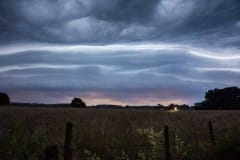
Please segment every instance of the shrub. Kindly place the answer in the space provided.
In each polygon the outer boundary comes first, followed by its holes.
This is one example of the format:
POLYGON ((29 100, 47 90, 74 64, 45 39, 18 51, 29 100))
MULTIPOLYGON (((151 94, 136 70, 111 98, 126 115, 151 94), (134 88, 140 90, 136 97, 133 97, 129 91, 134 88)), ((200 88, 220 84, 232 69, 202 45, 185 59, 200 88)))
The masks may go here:
POLYGON ((72 108, 73 107, 82 108, 86 108, 86 105, 84 101, 83 102, 81 98, 74 98, 71 103, 72 108))
POLYGON ((0 105, 9 105, 10 104, 10 100, 8 95, 5 93, 0 93, 0 105))

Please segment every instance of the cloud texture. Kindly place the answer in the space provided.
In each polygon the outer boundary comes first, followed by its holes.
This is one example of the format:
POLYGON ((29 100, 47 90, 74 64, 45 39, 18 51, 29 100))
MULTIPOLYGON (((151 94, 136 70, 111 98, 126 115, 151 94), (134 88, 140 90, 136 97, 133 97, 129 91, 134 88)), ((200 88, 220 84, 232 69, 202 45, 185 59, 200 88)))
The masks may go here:
POLYGON ((0 4, 0 90, 8 92, 14 101, 43 102, 48 103, 69 102, 72 96, 84 97, 88 104, 106 103, 127 104, 153 104, 162 103, 167 104, 171 102, 192 104, 194 102, 202 99, 205 91, 211 88, 239 85, 240 71, 240 51, 239 47, 240 37, 240 2, 235 0, 120 0, 23 0, 2 0, 0 4))

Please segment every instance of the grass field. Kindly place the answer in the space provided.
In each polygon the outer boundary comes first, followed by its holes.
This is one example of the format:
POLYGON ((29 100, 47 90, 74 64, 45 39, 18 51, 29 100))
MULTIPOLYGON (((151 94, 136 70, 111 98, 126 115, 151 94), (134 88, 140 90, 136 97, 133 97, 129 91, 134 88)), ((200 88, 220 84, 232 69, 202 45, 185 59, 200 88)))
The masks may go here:
POLYGON ((97 109, 52 108, 40 108, 0 107, 0 159, 41 159, 43 155, 45 146, 56 144, 60 147, 61 155, 63 150, 65 131, 65 126, 68 121, 74 123, 73 132, 73 141, 72 148, 74 149, 73 154, 74 159, 160 159, 164 159, 163 128, 166 124, 169 126, 171 154, 171 159, 235 159, 240 156, 240 111, 187 111, 171 112, 156 110, 143 110, 121 109, 117 110, 97 109), (208 127, 208 120, 212 120, 216 142, 216 148, 211 145, 210 137, 208 127))

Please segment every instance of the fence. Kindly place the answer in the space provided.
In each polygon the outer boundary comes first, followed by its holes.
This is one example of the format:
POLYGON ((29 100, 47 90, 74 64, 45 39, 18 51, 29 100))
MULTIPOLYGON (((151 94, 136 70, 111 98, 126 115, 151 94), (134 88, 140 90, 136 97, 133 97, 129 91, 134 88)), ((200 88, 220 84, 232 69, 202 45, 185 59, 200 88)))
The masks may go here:
MULTIPOLYGON (((72 146, 73 132, 73 124, 69 122, 67 122, 66 125, 65 137, 64 148, 64 156, 63 154, 64 160, 72 160, 73 155, 72 157, 73 150, 71 146, 72 146)), ((45 160, 59 160, 59 146, 57 145, 53 145, 51 146, 47 146, 45 149, 45 160)), ((163 132, 164 138, 164 148, 165 160, 171 160, 170 148, 169 129, 168 125, 167 125, 163 127, 164 134, 163 132)), ((208 123, 209 133, 209 137, 211 141, 212 146, 215 147, 216 145, 215 139, 212 122, 210 120, 208 123)), ((74 150, 76 150, 75 148, 74 150)))

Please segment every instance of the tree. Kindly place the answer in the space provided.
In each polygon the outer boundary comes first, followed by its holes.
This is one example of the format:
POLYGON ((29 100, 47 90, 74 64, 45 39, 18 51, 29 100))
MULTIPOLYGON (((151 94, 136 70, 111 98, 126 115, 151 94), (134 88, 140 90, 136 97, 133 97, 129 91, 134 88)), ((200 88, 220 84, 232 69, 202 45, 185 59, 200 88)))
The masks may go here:
POLYGON ((240 109, 240 89, 237 87, 226 87, 228 88, 219 89, 215 89, 207 91, 205 95, 205 99, 204 101, 200 103, 196 103, 197 108, 201 108, 212 109, 240 109))
POLYGON ((73 107, 82 108, 86 108, 86 105, 84 101, 83 102, 81 98, 76 98, 76 97, 72 100, 71 105, 73 107))
POLYGON ((0 105, 9 105, 10 104, 10 100, 8 95, 5 93, 0 93, 0 105))
POLYGON ((185 104, 181 104, 183 105, 179 105, 177 108, 180 110, 189 110, 190 108, 190 106, 185 104))

